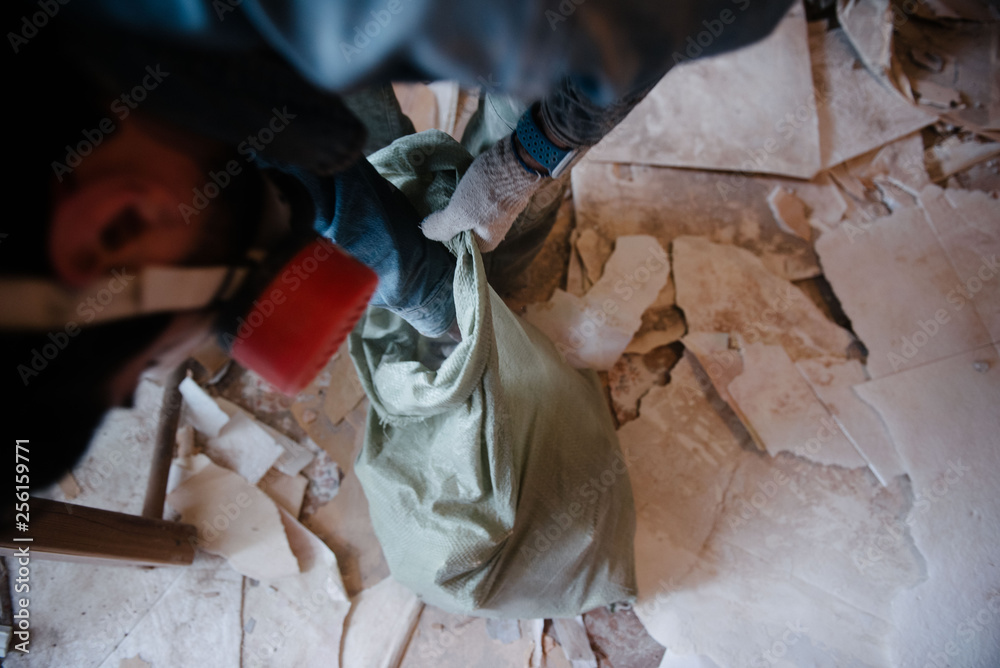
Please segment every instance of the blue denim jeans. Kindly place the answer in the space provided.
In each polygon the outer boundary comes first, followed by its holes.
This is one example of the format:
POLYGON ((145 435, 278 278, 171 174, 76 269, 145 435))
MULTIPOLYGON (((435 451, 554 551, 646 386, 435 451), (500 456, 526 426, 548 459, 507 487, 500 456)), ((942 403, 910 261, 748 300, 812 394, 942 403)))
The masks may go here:
POLYGON ((320 177, 312 173, 286 167, 279 169, 299 180, 309 192, 315 207, 314 229, 376 272, 379 282, 371 303, 400 315, 425 336, 437 337, 446 332, 455 319, 452 285, 455 261, 444 245, 426 238, 419 229, 421 218, 403 194, 377 173, 367 160, 363 159, 347 171, 331 177, 320 177))

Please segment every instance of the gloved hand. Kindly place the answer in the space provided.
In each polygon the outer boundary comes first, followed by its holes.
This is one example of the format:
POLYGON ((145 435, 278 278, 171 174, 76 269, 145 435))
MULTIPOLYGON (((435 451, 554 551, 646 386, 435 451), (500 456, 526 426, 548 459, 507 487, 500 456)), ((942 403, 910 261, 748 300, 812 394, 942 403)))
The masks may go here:
POLYGON ((465 230, 472 229, 481 252, 493 251, 504 238, 519 214, 528 204, 532 196, 549 178, 531 174, 518 161, 511 137, 506 137, 476 158, 459 182, 447 207, 428 216, 420 227, 427 238, 443 242, 465 230))

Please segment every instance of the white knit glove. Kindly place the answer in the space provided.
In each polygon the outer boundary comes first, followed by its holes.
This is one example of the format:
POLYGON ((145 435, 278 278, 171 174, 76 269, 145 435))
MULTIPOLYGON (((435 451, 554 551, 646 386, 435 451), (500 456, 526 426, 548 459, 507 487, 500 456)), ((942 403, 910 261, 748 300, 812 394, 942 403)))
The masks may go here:
POLYGON ((446 241, 465 230, 473 230, 481 252, 493 251, 504 238, 517 217, 528 204, 532 196, 549 178, 528 173, 518 160, 510 137, 506 137, 476 158, 459 182, 447 207, 428 216, 420 226, 425 236, 433 240, 446 241))

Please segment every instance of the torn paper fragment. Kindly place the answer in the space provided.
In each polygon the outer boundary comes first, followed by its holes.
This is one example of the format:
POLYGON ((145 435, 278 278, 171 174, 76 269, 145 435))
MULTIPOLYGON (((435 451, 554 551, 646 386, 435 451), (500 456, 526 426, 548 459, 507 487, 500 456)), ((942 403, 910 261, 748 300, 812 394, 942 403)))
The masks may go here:
POLYGON ((610 369, 625 349, 640 326, 643 312, 655 301, 667 281, 670 269, 666 253, 654 237, 643 235, 619 237, 600 279, 582 298, 557 290, 548 303, 528 305, 524 318, 550 337, 569 364, 579 368, 610 369))
POLYGON ((611 162, 636 163, 703 169, 779 174, 810 179, 820 168, 819 140, 816 111, 812 103, 813 83, 809 65, 809 50, 804 8, 797 1, 769 36, 739 51, 687 62, 670 70, 628 117, 588 153, 588 159, 611 162), (731 100, 739 100, 739 104, 720 104, 719 91, 725 91, 731 100))
POLYGON ((191 377, 187 377, 179 384, 179 389, 184 399, 187 410, 186 419, 196 430, 209 437, 216 437, 229 420, 229 416, 217 405, 215 400, 202 389, 191 377))
POLYGON ((351 606, 342 585, 335 556, 327 546, 286 512, 282 512, 282 520, 291 548, 301 567, 301 573, 245 587, 242 610, 245 626, 252 618, 253 626, 243 637, 243 656, 253 664, 281 666, 325 666, 340 668, 339 658, 344 621, 351 606))
POLYGON ((401 660, 423 606, 415 594, 388 576, 382 582, 362 592, 353 599, 351 609, 345 625, 341 664, 343 668, 394 668, 401 660))
POLYGON ((855 52, 841 29, 830 30, 815 30, 809 35, 819 117, 820 150, 822 166, 828 168, 936 122, 937 116, 914 106, 895 90, 883 85, 864 67, 855 67, 856 59, 855 52))
POLYGON ((206 446, 206 452, 213 461, 238 473, 255 485, 285 452, 285 451, 263 427, 249 414, 224 399, 219 399, 220 406, 232 407, 229 420, 216 437, 210 438, 206 446))
POLYGON ((853 386, 865 383, 868 379, 863 367, 859 361, 833 358, 817 358, 797 361, 796 366, 847 437, 866 461, 869 467, 884 486, 888 486, 895 477, 905 473, 890 436, 876 413, 854 393, 853 386))
POLYGON ((738 333, 745 340, 783 346, 793 360, 826 355, 845 357, 853 339, 849 333, 832 322, 795 286, 767 270, 759 259, 746 250, 728 245, 712 243, 704 238, 685 236, 674 240, 672 255, 678 306, 683 310, 690 332, 738 333))
POLYGON ((811 238, 811 231, 808 214, 805 203, 790 191, 776 186, 768 196, 768 204, 778 224, 786 233, 795 235, 807 241, 811 238))
POLYGON ((198 547, 210 553, 225 557, 236 571, 258 580, 270 580, 299 572, 299 565, 290 549, 277 506, 267 495, 235 473, 213 463, 204 455, 195 455, 199 469, 196 474, 181 484, 168 495, 167 502, 181 514, 181 521, 196 526, 198 533, 198 547))
POLYGON ((868 350, 867 368, 873 379, 966 351, 990 342, 989 334, 963 292, 964 288, 921 208, 903 208, 863 228, 847 223, 817 240, 816 249, 823 261, 826 275, 855 331, 868 350))
POLYGON ((840 428, 798 371, 782 347, 757 343, 747 345, 742 349, 743 372, 729 383, 728 390, 738 414, 758 444, 773 456, 781 452, 789 452, 818 463, 853 468, 866 467, 867 463, 843 434, 840 428))
POLYGON ((924 665, 929 663, 995 667, 1000 656, 1000 567, 995 550, 1000 541, 1000 450, 997 436, 1000 431, 1000 355, 995 345, 988 345, 858 386, 855 391, 878 412, 891 434, 912 482, 913 508, 902 524, 912 529, 914 542, 927 562, 927 580, 900 593, 893 601, 893 623, 898 631, 891 665, 924 665))

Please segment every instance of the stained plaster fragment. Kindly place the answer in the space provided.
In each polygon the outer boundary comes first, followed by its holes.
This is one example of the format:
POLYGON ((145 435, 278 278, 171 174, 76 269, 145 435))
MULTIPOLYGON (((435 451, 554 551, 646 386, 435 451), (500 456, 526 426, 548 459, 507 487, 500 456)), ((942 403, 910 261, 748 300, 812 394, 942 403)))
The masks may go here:
POLYGON ((820 145, 822 166, 828 168, 867 152, 937 121, 935 115, 915 107, 895 90, 884 86, 865 68, 853 67, 857 57, 842 29, 828 30, 813 30, 810 35, 811 55, 819 115, 820 145))
POLYGON ((674 241, 672 254, 678 306, 683 310, 690 332, 738 333, 746 341, 782 346, 793 360, 829 355, 845 357, 853 339, 850 333, 831 322, 798 288, 768 271, 759 259, 746 250, 732 246, 712 243, 700 237, 681 237, 674 241))

